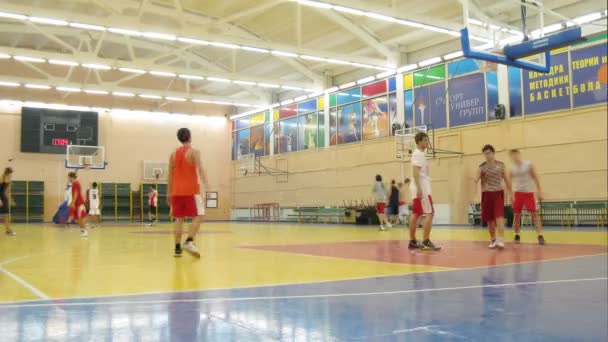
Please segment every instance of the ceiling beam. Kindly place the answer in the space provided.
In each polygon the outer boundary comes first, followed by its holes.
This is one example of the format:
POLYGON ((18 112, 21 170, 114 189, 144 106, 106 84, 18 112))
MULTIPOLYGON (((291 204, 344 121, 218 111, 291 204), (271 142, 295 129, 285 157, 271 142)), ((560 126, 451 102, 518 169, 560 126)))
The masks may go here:
MULTIPOLYGON (((103 18, 82 13, 69 12, 53 9, 33 8, 29 5, 1 4, 0 9, 12 12, 44 17, 59 18, 96 25, 111 27, 127 28, 147 32, 178 33, 182 36, 246 46, 250 46, 272 50, 287 51, 303 55, 309 55, 349 61, 357 63, 381 66, 387 66, 386 60, 351 55, 300 47, 290 44, 262 41, 257 37, 239 37, 210 33, 202 22, 211 21, 208 17, 191 13, 187 11, 183 12, 184 19, 188 19, 188 25, 181 29, 177 28, 166 28, 160 31, 157 26, 137 22, 126 16, 114 16, 103 18)), ((154 3, 148 3, 145 11, 166 17, 168 12, 175 11, 172 7, 168 8, 154 3)), ((128 7, 130 3, 112 3, 118 6, 124 6, 123 10, 128 7)), ((69 29, 80 31, 80 29, 69 29)))
MULTIPOLYGON (((92 84, 83 88, 94 90, 102 90, 112 92, 122 92, 138 94, 146 94, 164 97, 177 97, 196 98, 211 101, 231 102, 246 103, 256 105, 264 106, 270 103, 256 99, 236 98, 229 96, 220 96, 197 94, 187 94, 183 92, 169 91, 162 91, 150 89, 131 87, 124 87, 118 86, 110 82, 103 82, 98 84, 92 84)), ((7 82, 26 83, 41 83, 66 87, 80 88, 84 86, 80 83, 74 82, 67 82, 62 78, 51 76, 44 80, 42 79, 19 76, 6 76, 2 75, 2 80, 7 82)), ((142 101, 142 98, 134 97, 135 101, 142 101)), ((102 96, 111 96, 109 95, 99 95, 102 96)))
POLYGON ((396 66, 398 65, 398 51, 390 48, 379 41, 380 40, 362 26, 354 23, 343 15, 334 11, 329 11, 321 9, 320 8, 319 13, 338 24, 371 47, 374 50, 386 57, 388 64, 396 66))
MULTIPOLYGON (((167 67, 154 63, 154 57, 147 59, 140 57, 131 62, 114 59, 99 57, 93 53, 83 52, 75 52, 72 54, 40 51, 27 48, 15 48, 4 46, 0 46, 0 51, 10 54, 21 55, 50 59, 64 59, 75 60, 79 62, 104 64, 119 67, 123 67, 148 70, 159 69, 180 74, 199 74, 203 76, 266 83, 278 83, 276 78, 246 76, 239 72, 235 73, 227 71, 223 71, 216 65, 202 57, 194 53, 182 56, 186 59, 193 59, 200 64, 205 66, 209 70, 196 70, 178 67, 167 67)), ((313 89, 319 87, 314 83, 308 82, 294 81, 284 85, 313 89)), ((0 25, 0 32, 11 33, 17 33, 22 32, 18 27, 12 26, 0 25)), ((124 44, 123 39, 114 39, 108 35, 105 41, 112 41, 120 44, 124 44)), ((136 39, 130 39, 134 46, 138 46, 136 39)), ((53 30, 61 29, 63 28, 53 28, 53 30)))

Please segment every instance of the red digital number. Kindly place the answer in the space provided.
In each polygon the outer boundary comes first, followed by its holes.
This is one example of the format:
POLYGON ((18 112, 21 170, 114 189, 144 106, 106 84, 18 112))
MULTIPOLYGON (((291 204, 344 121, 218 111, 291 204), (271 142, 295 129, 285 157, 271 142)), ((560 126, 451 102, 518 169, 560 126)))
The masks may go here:
POLYGON ((67 139, 53 139, 52 142, 53 145, 56 146, 65 146, 69 145, 69 140, 67 139))

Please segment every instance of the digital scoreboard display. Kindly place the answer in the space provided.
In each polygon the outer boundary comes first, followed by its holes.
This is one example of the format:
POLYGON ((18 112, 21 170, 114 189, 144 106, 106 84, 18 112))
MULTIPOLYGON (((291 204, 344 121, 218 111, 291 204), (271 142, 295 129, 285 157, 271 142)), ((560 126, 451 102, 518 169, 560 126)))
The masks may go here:
POLYGON ((23 107, 22 109, 21 134, 21 152, 37 153, 66 154, 66 146, 71 145, 98 146, 98 112, 93 112, 73 111, 23 107))

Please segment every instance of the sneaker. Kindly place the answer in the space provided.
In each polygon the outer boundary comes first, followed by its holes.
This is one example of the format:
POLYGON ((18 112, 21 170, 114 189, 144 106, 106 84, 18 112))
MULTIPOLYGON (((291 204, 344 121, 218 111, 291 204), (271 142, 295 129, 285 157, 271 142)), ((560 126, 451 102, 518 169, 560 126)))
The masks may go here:
POLYGON ((490 249, 494 249, 497 248, 497 243, 496 239, 492 239, 490 245, 488 246, 490 249))
POLYGON ((501 250, 504 249, 505 246, 503 242, 501 241, 497 241, 496 244, 496 248, 501 249, 501 250))
POLYGON ((392 228, 392 224, 389 222, 387 222, 386 227, 388 228, 392 228))
POLYGON ((378 230, 381 231, 386 231, 385 227, 383 226, 385 225, 380 225, 378 230))
POLYGON ((409 245, 408 243, 408 248, 409 250, 413 250, 422 249, 423 247, 423 245, 418 243, 416 240, 410 240, 409 245))
POLYGON ((545 240, 543 236, 544 235, 539 235, 538 237, 538 241, 539 245, 545 245, 545 240))
POLYGON ((11 230, 6 230, 5 234, 8 236, 16 236, 16 232, 15 232, 11 230))
POLYGON ((89 236, 87 235, 89 235, 87 230, 81 230, 81 232, 80 236, 84 238, 87 237, 89 236))
POLYGON ((514 241, 515 244, 520 243, 520 236, 519 234, 515 234, 514 241))
POLYGON ((193 242, 189 241, 188 241, 183 244, 183 248, 192 255, 196 257, 200 257, 200 252, 199 252, 197 247, 195 246, 193 242))
POLYGON ((441 250, 441 247, 436 246, 429 240, 425 240, 422 244, 422 250, 431 251, 437 251, 441 250))
POLYGON ((177 257, 181 257, 182 255, 182 248, 178 246, 175 247, 174 256, 177 257))

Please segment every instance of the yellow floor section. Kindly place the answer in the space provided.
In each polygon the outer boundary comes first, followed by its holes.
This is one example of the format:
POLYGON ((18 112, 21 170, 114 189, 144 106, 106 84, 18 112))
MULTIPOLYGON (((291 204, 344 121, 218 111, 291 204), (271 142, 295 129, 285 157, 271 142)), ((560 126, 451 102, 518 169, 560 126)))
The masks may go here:
MULTIPOLYGON (((0 236, 0 266, 50 298, 65 298, 238 287, 314 282, 446 270, 446 268, 304 255, 237 248, 242 246, 279 245, 398 239, 407 240, 405 229, 393 229, 385 234, 369 228, 305 225, 267 225, 232 223, 206 223, 201 229, 228 233, 199 234, 198 244, 204 256, 199 261, 185 254, 182 258, 173 258, 173 237, 167 234, 132 234, 138 231, 169 231, 170 225, 160 225, 150 229, 140 226, 106 227, 91 230, 89 239, 81 239, 77 229, 68 230, 47 226, 16 225, 17 237, 0 236)), ((561 243, 606 245, 607 234, 603 232, 550 232, 544 234, 550 243, 561 243)), ((30 289, 16 281, 0 269, 0 302, 40 299, 30 289)), ((487 240, 487 232, 479 229, 440 228, 433 231, 434 240, 487 240)), ((535 241, 535 234, 528 230, 523 236, 523 241, 535 241)))

